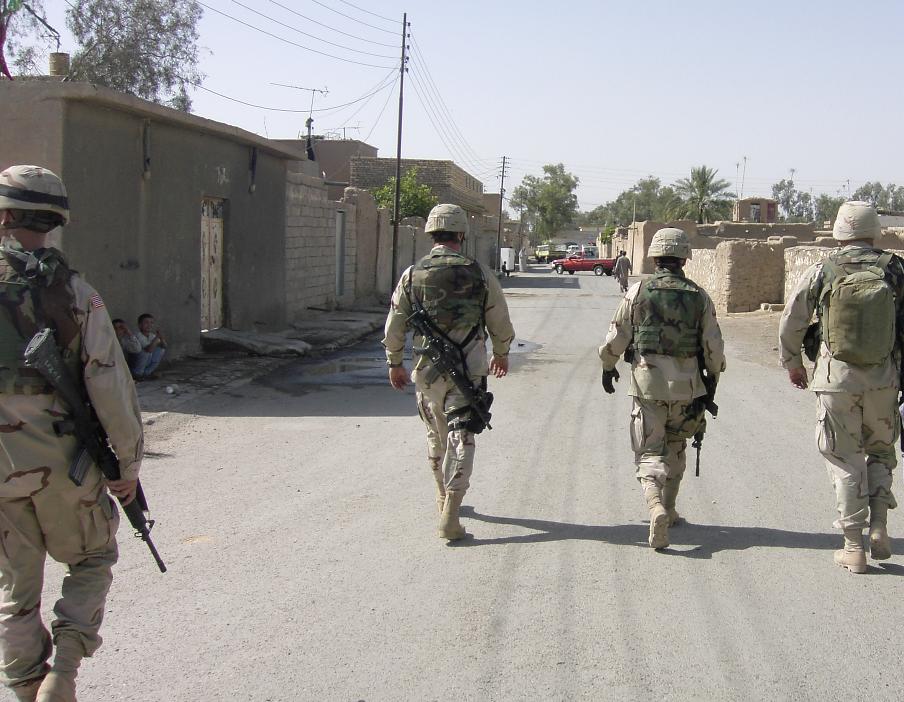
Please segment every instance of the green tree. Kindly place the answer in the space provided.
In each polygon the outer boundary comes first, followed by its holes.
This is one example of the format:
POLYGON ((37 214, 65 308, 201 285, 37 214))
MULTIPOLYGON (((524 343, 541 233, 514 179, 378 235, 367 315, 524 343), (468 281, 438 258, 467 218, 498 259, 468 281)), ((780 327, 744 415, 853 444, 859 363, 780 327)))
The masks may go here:
POLYGON ((814 201, 814 219, 818 226, 822 226, 824 222, 834 220, 837 214, 839 208, 846 198, 842 196, 838 196, 834 197, 826 194, 819 194, 814 201))
POLYGON ((191 101, 187 93, 187 85, 200 82, 203 77, 198 70, 199 55, 197 25, 202 15, 201 6, 194 0, 78 0, 67 11, 67 24, 80 46, 72 58, 71 74, 74 79, 88 81, 190 112, 191 101))
POLYGON ((796 189, 793 179, 783 179, 772 186, 772 196, 778 203, 781 214, 781 220, 789 222, 809 222, 814 220, 814 211, 812 198, 810 193, 800 191, 796 189))
POLYGON ((904 210, 904 187, 891 184, 885 186, 878 182, 867 182, 859 188, 853 193, 852 199, 859 200, 863 200, 869 202, 878 208, 899 211, 904 210))
MULTIPOLYGON (((417 168, 412 167, 402 174, 400 182, 400 219, 415 216, 426 219, 431 209, 438 203, 438 199, 428 185, 418 183, 417 176, 417 168)), ((395 188, 396 178, 392 177, 387 183, 372 193, 379 207, 388 208, 391 212, 394 208, 395 188)))
POLYGON ((59 33, 47 22, 42 0, 32 0, 28 3, 21 0, 0 0, 0 77, 13 78, 5 56, 9 55, 20 74, 38 73, 39 45, 59 45, 59 33))
POLYGON ((694 219, 699 224, 730 218, 732 195, 729 191, 730 183, 723 179, 716 179, 717 170, 703 165, 691 169, 690 177, 679 179, 673 187, 677 198, 673 212, 676 217, 685 217, 694 219))
POLYGON ((579 179, 565 170, 564 165, 560 163, 543 165, 543 177, 528 175, 512 191, 511 204, 513 208, 523 208, 524 218, 531 228, 532 241, 545 241, 559 230, 576 221, 578 210, 577 197, 574 192, 579 184, 579 179))

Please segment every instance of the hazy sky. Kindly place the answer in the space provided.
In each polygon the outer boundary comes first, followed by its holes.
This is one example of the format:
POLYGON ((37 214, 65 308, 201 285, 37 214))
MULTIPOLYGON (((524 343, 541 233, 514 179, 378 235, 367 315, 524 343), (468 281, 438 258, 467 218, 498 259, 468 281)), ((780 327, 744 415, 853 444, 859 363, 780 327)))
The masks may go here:
MULTIPOLYGON (((539 173, 542 163, 561 162, 582 180, 578 193, 582 209, 592 209, 651 173, 668 184, 702 163, 719 169, 719 175, 735 183, 738 163, 747 156, 744 195, 769 194, 771 184, 795 171, 798 188, 834 194, 869 180, 904 184, 901 29, 904 25, 904 3, 899 0, 749 2, 690 0, 681 3, 650 0, 538 2, 402 0, 207 0, 200 29, 205 87, 238 100, 294 113, 248 107, 199 89, 192 92, 196 114, 275 138, 292 138, 303 132, 312 93, 271 85, 277 83, 330 90, 328 96, 315 95, 314 110, 351 102, 386 85, 371 98, 338 110, 314 113, 314 133, 346 127, 347 136, 369 140, 385 156, 395 155, 398 92, 401 16, 407 10, 413 48, 405 83, 403 157, 452 159, 484 182, 486 191, 499 191, 498 170, 502 155, 512 158, 506 192, 528 173, 539 173), (355 63, 314 53, 245 26, 213 10, 222 12, 278 37, 355 63)), ((49 18, 62 29, 65 0, 45 0, 49 18)))

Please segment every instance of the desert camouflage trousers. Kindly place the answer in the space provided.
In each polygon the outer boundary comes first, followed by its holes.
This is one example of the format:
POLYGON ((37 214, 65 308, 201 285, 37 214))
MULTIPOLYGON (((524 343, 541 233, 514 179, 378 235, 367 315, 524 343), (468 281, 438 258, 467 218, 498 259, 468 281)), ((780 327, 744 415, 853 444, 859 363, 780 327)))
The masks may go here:
POLYGON ((419 413, 427 429, 427 454, 429 466, 437 483, 443 485, 445 490, 464 492, 468 489, 473 468, 476 445, 474 433, 461 429, 449 431, 448 420, 451 413, 467 406, 466 400, 452 382, 440 376, 430 384, 424 382, 423 377, 429 370, 415 372, 416 396, 419 413))
POLYGON ((2 655, 1 682, 10 685, 44 675, 51 650, 51 638, 41 619, 41 599, 46 554, 67 566, 61 597, 54 606, 53 641, 64 635, 80 641, 88 657, 101 645, 99 630, 112 577, 112 566, 118 558, 115 534, 119 521, 117 510, 105 488, 100 471, 92 465, 82 486, 75 486, 68 478, 69 464, 76 451, 76 441, 70 436, 56 437, 51 423, 62 416, 51 395, 24 396, 0 394, 0 651, 2 655))
POLYGON ((897 406, 898 391, 892 388, 857 394, 838 392, 817 392, 818 406, 816 437, 818 447, 825 459, 828 472, 834 488, 839 519, 833 523, 836 528, 864 528, 869 525, 869 500, 887 503, 891 509, 897 506, 891 490, 894 469, 897 463, 895 444, 900 434, 900 419, 897 406))
POLYGON ((632 449, 635 454, 636 476, 641 483, 652 480, 661 487, 669 480, 681 480, 686 467, 685 440, 693 435, 699 426, 702 416, 688 417, 691 400, 671 401, 654 400, 634 396, 630 427, 632 449))

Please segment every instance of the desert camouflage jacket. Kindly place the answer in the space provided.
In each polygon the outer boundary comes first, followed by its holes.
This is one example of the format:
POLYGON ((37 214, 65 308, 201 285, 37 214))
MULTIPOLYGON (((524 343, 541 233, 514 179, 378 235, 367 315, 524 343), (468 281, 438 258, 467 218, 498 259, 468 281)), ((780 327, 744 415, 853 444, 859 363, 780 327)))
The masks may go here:
MULTIPOLYGON (((469 371, 472 377, 487 376, 489 369, 485 343, 487 331, 491 340, 493 355, 506 356, 514 337, 514 333, 503 291, 494 273, 484 265, 480 264, 486 284, 486 301, 484 307, 485 330, 481 328, 475 338, 466 346, 465 353, 469 371)), ((407 320, 413 312, 407 293, 413 267, 409 267, 403 273, 392 297, 390 310, 385 323, 383 345, 386 351, 387 363, 393 367, 402 364, 407 330, 407 320)), ((463 342, 468 336, 470 328, 450 333, 450 338, 456 342, 463 342)), ((426 357, 417 354, 414 371, 422 370, 430 363, 426 357)), ((431 253, 455 253, 450 249, 444 246, 435 246, 431 253)), ((413 343, 416 347, 422 345, 422 340, 416 336, 413 343)))
MULTIPOLYGON (((696 357, 679 357, 652 353, 644 354, 636 353, 633 361, 629 394, 636 397, 665 401, 689 400, 706 394, 696 357)), ((613 369, 621 356, 634 340, 634 309, 643 283, 639 282, 630 287, 611 321, 605 343, 598 348, 604 370, 613 369)), ((702 314, 699 325, 702 355, 707 371, 715 377, 725 370, 724 344, 712 301, 708 294, 701 288, 699 293, 702 297, 702 314)))

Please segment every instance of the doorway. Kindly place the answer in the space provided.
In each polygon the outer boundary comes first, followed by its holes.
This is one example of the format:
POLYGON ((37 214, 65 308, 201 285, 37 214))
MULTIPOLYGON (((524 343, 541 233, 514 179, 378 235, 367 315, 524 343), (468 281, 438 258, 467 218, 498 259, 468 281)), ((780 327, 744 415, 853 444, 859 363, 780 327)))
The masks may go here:
POLYGON ((207 331, 222 327, 224 322, 223 272, 224 204, 223 199, 203 198, 201 207, 201 331, 207 331))

